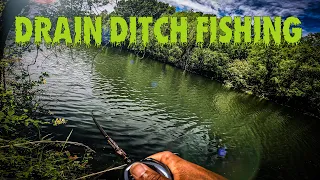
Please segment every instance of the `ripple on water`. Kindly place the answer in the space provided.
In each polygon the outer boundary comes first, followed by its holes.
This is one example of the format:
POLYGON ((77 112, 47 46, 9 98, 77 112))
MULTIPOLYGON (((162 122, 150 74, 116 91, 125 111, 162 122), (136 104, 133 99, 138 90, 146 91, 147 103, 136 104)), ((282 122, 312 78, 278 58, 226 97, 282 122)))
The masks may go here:
MULTIPOLYGON (((154 61, 134 59, 133 55, 127 55, 123 52, 119 53, 108 50, 108 52, 99 54, 96 58, 96 62, 91 62, 89 53, 80 51, 74 54, 73 60, 70 58, 68 50, 59 54, 59 58, 49 56, 46 60, 36 62, 31 71, 40 73, 46 71, 50 75, 44 87, 47 91, 41 98, 48 107, 55 115, 44 117, 47 121, 57 117, 62 117, 68 120, 68 124, 60 127, 44 127, 45 131, 53 131, 57 139, 65 139, 73 128, 74 129, 71 140, 85 143, 97 151, 98 166, 101 170, 111 165, 116 158, 92 120, 91 113, 92 109, 96 118, 112 138, 136 160, 159 151, 168 150, 179 153, 182 157, 222 174, 231 179, 250 179, 258 169, 261 157, 274 167, 286 166, 287 168, 300 167, 288 172, 292 174, 301 174, 316 166, 307 166, 298 158, 302 154, 312 162, 320 156, 309 156, 305 154, 317 154, 313 149, 319 146, 315 134, 320 134, 315 129, 316 125, 308 126, 301 122, 306 116, 300 116, 268 102, 246 95, 225 89, 219 84, 196 75, 191 75, 169 66, 164 66, 154 61), (216 160, 214 154, 214 149, 220 137, 229 148, 226 159, 216 160), (132 58, 135 63, 129 63, 132 58)), ((26 56, 31 62, 35 56, 35 52, 31 52, 26 56)), ((44 49, 44 54, 51 54, 44 49)), ((273 174, 278 172, 267 170, 273 174)), ((40 54, 39 59, 44 59, 40 54)), ((281 171, 284 175, 287 171, 281 171)))

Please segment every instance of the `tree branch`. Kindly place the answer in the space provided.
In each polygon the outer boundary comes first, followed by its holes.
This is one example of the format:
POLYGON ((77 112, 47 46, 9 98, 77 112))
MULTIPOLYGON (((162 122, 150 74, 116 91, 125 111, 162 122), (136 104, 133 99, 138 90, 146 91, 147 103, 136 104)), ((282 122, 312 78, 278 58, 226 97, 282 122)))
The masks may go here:
POLYGON ((77 180, 83 179, 97 175, 110 171, 122 169, 126 166, 127 166, 127 164, 123 164, 123 165, 117 167, 111 168, 109 170, 109 168, 105 170, 98 172, 87 175, 76 179, 77 180))
POLYGON ((15 144, 10 145, 0 146, 0 150, 2 148, 7 148, 13 146, 17 147, 20 146, 36 144, 47 144, 54 143, 52 144, 56 143, 69 144, 77 146, 81 146, 84 147, 91 152, 95 152, 94 153, 96 152, 88 146, 78 142, 74 142, 68 141, 69 142, 63 141, 55 141, 44 140, 40 141, 36 141, 23 143, 15 144))

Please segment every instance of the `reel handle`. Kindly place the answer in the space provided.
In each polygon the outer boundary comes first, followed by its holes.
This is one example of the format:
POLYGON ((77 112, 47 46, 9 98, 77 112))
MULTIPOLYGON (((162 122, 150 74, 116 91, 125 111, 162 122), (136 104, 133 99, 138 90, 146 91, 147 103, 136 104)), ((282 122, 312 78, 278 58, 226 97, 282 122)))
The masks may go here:
MULTIPOLYGON (((140 161, 139 162, 144 164, 146 165, 158 173, 169 179, 169 180, 173 180, 173 176, 169 168, 164 164, 154 159, 150 158, 147 158, 140 161)), ((124 180, 134 180, 134 179, 130 172, 130 167, 131 169, 132 165, 131 163, 124 171, 124 180)))

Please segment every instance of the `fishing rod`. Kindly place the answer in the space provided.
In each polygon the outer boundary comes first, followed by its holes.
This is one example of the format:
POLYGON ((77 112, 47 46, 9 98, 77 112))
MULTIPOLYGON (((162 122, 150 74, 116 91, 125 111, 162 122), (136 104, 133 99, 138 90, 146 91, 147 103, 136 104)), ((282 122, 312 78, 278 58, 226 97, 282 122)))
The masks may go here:
POLYGON ((126 163, 130 164, 132 161, 128 156, 117 144, 104 130, 99 123, 98 123, 93 114, 93 113, 92 111, 92 116, 93 120, 98 128, 102 134, 107 140, 108 144, 112 147, 117 154, 123 158, 126 163))
MULTIPOLYGON (((130 168, 131 168, 134 161, 131 159, 129 157, 125 152, 124 150, 120 148, 114 140, 108 135, 97 121, 94 116, 92 110, 92 118, 98 128, 103 136, 105 137, 108 143, 114 150, 116 154, 123 158, 124 161, 128 164, 124 171, 124 179, 127 180, 134 180, 130 172, 130 168)), ((164 164, 154 159, 150 158, 145 158, 145 159, 138 161, 148 166, 157 172, 170 180, 173 180, 173 176, 169 168, 164 164)))

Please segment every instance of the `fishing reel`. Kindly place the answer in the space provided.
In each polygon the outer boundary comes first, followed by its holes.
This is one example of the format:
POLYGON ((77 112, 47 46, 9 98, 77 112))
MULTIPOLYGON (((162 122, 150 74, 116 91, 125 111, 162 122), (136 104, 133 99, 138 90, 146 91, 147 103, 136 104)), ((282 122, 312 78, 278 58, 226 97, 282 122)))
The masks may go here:
MULTIPOLYGON (((116 142, 112 140, 110 136, 107 134, 96 120, 93 115, 93 110, 92 112, 92 116, 93 120, 102 134, 107 140, 108 144, 115 150, 115 152, 125 160, 127 164, 131 164, 124 170, 124 179, 127 180, 134 180, 134 179, 130 172, 130 168, 132 167, 132 164, 129 163, 133 162, 129 159, 126 153, 118 146, 116 142)), ((160 162, 151 158, 147 158, 140 161, 140 163, 142 163, 146 165, 158 173, 162 175, 170 180, 173 180, 173 178, 172 174, 170 170, 167 166, 160 162)))
MULTIPOLYGON (((154 159, 150 158, 147 158, 140 161, 139 162, 144 164, 146 165, 158 173, 162 175, 170 180, 173 180, 173 176, 169 168, 164 164, 154 159)), ((132 164, 130 164, 124 171, 124 180, 134 180, 133 176, 131 175, 130 170, 132 166, 132 164)))

